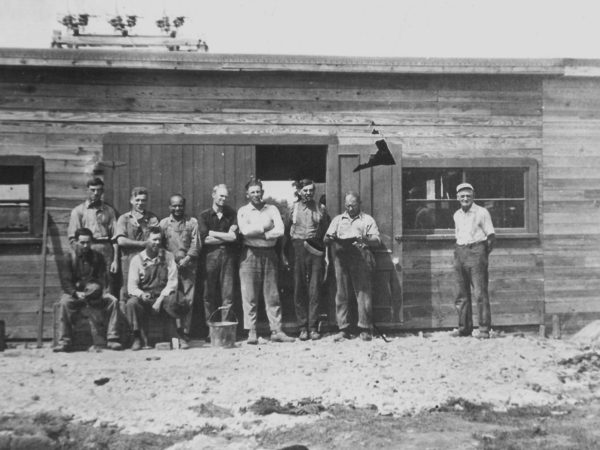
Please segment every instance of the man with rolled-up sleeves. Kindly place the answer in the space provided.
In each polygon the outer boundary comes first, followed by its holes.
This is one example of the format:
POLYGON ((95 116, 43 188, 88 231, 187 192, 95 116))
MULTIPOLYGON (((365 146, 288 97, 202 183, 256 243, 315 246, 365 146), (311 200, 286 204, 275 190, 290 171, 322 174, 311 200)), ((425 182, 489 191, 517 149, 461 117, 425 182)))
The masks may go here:
POLYGON ((169 204, 170 215, 160 221, 159 226, 162 230, 164 247, 175 256, 175 261, 178 268, 178 294, 181 300, 187 303, 190 309, 188 313, 182 320, 177 322, 178 331, 181 336, 180 349, 189 349, 191 326, 198 260, 201 245, 199 237, 199 226, 196 218, 185 216, 185 198, 179 194, 175 194, 170 197, 169 204))
POLYGON ((244 326, 249 332, 247 343, 253 345, 258 344, 257 326, 257 308, 261 289, 265 302, 265 307, 271 330, 271 342, 291 342, 295 341, 281 330, 282 314, 277 282, 278 258, 275 248, 276 242, 284 233, 284 225, 279 211, 274 205, 266 204, 263 200, 264 191, 261 180, 252 180, 246 184, 246 193, 249 203, 239 209, 237 219, 240 233, 243 237, 243 246, 240 261, 240 274, 241 290, 244 313, 244 326))

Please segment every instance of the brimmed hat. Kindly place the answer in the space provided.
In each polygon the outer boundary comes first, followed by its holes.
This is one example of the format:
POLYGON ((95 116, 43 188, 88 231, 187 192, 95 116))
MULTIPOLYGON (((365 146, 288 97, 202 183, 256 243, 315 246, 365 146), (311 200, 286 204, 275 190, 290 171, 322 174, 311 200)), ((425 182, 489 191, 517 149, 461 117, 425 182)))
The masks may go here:
POLYGON ((83 291, 85 300, 89 302, 92 301, 92 302, 101 299, 103 292, 103 288, 101 284, 97 282, 94 281, 86 283, 83 291))
POLYGON ((318 240, 314 238, 311 238, 304 241, 303 245, 306 250, 313 255, 318 256, 322 256, 324 255, 325 247, 323 243, 318 240))
POLYGON ((469 183, 462 183, 457 186, 456 191, 457 193, 461 191, 462 190, 468 189, 472 191, 474 191, 474 190, 473 186, 469 183))

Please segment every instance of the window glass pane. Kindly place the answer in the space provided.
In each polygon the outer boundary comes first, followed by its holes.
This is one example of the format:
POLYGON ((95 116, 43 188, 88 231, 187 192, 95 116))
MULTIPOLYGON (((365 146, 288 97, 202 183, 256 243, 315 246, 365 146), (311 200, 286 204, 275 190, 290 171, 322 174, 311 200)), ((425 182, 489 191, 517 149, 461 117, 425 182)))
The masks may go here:
POLYGON ((523 201, 490 200, 490 201, 479 202, 480 205, 486 207, 490 213, 494 227, 499 228, 525 228, 525 206, 523 201))
POLYGON ((13 202, 15 201, 28 202, 30 198, 29 189, 29 184, 0 184, 0 202, 4 202, 6 201, 13 202))
POLYGON ((453 228, 453 215, 458 206, 457 202, 449 200, 443 201, 412 201, 407 203, 404 212, 403 220, 405 229, 425 230, 442 229, 446 229, 453 228))
POLYGON ((30 232, 30 208, 28 204, 0 204, 0 232, 30 232))
POLYGON ((505 169, 468 169, 465 171, 466 175, 466 181, 472 184, 475 189, 475 198, 524 198, 524 169, 520 168, 507 168, 505 169))
POLYGON ((403 172, 403 191, 407 199, 413 200, 420 199, 426 199, 430 200, 437 199, 450 199, 455 197, 456 186, 462 182, 462 169, 408 169, 403 172))

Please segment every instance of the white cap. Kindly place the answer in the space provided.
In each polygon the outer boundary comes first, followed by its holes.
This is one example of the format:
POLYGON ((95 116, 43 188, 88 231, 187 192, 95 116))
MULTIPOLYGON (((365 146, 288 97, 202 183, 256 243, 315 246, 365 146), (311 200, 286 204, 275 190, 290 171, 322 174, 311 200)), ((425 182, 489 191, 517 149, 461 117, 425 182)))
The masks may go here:
POLYGON ((475 191, 474 190, 473 186, 469 183, 462 183, 457 186, 456 191, 457 193, 465 189, 470 189, 471 191, 475 191))

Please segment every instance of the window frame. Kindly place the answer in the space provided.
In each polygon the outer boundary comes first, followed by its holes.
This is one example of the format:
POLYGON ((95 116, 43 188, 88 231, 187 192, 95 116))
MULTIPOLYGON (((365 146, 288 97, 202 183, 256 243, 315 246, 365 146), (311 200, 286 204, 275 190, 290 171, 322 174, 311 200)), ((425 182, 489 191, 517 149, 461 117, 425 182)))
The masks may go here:
MULTIPOLYGON (((414 158, 404 158, 402 162, 402 170, 409 169, 436 169, 457 168, 465 170, 478 168, 491 169, 497 168, 501 169, 512 168, 526 169, 524 184, 525 214, 525 228, 495 228, 496 234, 499 238, 539 238, 539 208, 538 161, 532 158, 431 158, 424 159, 414 158)), ((454 239, 454 232, 447 229, 436 229, 432 232, 403 229, 403 240, 435 240, 454 239)), ((475 202, 477 202, 477 189, 475 185, 475 202)), ((403 200, 402 209, 406 207, 403 200)), ((458 203, 455 198, 456 204, 458 210, 458 203)))
POLYGON ((0 155, 0 166, 28 166, 32 168, 31 192, 31 203, 30 207, 31 221, 31 229, 26 232, 0 232, 0 244, 6 244, 25 243, 30 241, 34 242, 38 242, 43 232, 44 191, 44 159, 40 156, 4 155, 0 155))

